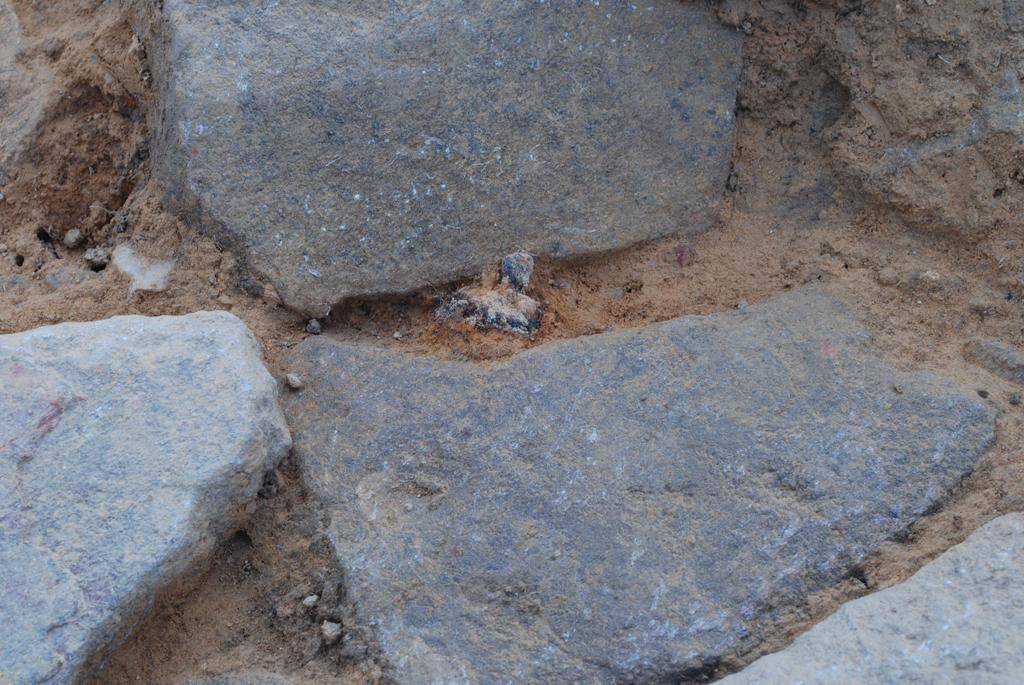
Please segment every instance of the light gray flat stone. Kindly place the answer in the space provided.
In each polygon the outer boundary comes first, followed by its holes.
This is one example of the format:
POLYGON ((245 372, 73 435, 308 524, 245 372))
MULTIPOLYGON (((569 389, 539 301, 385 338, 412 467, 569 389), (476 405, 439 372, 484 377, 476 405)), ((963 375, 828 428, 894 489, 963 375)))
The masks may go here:
POLYGON ((734 128, 735 94, 741 66, 741 34, 716 22, 702 4, 661 0, 635 6, 618 0, 535 2, 461 0, 435 3, 288 0, 284 2, 165 0, 151 27, 150 51, 161 103, 153 149, 155 174, 168 186, 168 201, 222 240, 244 251, 250 267, 274 284, 286 305, 318 318, 342 298, 377 293, 400 293, 474 274, 517 249, 546 257, 614 249, 651 238, 702 231, 712 226, 728 175, 734 128))
POLYGON ((61 324, 0 338, 0 684, 14 685, 75 683, 111 647, 120 643, 131 628, 131 621, 161 587, 211 551, 238 504, 255 493, 266 470, 276 464, 290 448, 290 435, 277 401, 276 384, 262 364, 260 350, 249 329, 233 314, 203 312, 181 317, 117 317, 101 322, 61 324))
POLYGON ((993 437, 993 413, 975 396, 934 375, 901 373, 884 365, 869 351, 861 326, 839 301, 819 291, 806 290, 736 312, 678 319, 653 326, 543 345, 492 367, 438 361, 311 337, 299 346, 291 368, 309 381, 285 400, 305 481, 331 514, 331 535, 361 621, 373 627, 399 683, 658 683, 672 683, 702 670, 733 649, 759 640, 758 630, 779 611, 840 580, 878 543, 905 529, 968 473, 993 437))
POLYGON ((781 683, 823 684, 827 683, 864 684, 1019 683, 1024 672, 1024 515, 1017 513, 997 518, 923 568, 904 583, 843 605, 836 613, 796 639, 789 648, 757 660, 740 673, 718 681, 724 685, 765 685, 781 683))

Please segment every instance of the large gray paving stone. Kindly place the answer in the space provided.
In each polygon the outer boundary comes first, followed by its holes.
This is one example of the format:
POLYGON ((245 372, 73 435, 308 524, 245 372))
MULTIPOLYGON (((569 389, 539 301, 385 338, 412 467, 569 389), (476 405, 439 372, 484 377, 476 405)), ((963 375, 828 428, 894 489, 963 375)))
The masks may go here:
POLYGON ((876 545, 912 524, 970 470, 993 436, 993 414, 977 397, 932 374, 895 372, 872 356, 860 325, 838 301, 820 291, 803 291, 738 312, 678 319, 640 329, 546 344, 493 367, 437 361, 312 337, 299 346, 292 364, 310 383, 284 400, 306 484, 331 512, 331 535, 361 621, 375 626, 381 646, 402 683, 620 683, 632 675, 642 682, 672 683, 752 640, 777 611, 840 579, 876 545))
POLYGON ((29 145, 34 141, 37 128, 49 108, 56 103, 58 96, 49 71, 30 55, 30 47, 11 4, 6 2, 0 2, 0 185, 5 184, 14 165, 29 145))
POLYGON ((117 317, 101 322, 63 324, 0 337, 0 684, 74 683, 130 630, 132 620, 159 588, 210 551, 230 519, 234 507, 257 490, 264 473, 290 449, 291 438, 279 405, 275 382, 263 366, 259 348, 251 332, 233 314, 204 312, 181 317, 117 317))
POLYGON ((741 35, 715 22, 701 3, 654 0, 640 5, 618 0, 387 2, 285 0, 281 2, 165 0, 148 30, 162 105, 155 124, 154 165, 168 189, 168 199, 222 239, 245 250, 250 267, 271 281, 289 306, 317 316, 344 297, 408 291, 471 274, 517 249, 553 256, 612 249, 646 239, 710 228, 726 183, 732 148, 735 94, 741 63, 741 35))
POLYGON ((1005 515, 986 525, 899 585, 848 603, 781 652, 761 658, 740 673, 719 681, 725 685, 796 683, 814 684, 837 683, 864 684, 1021 683, 1024 665, 1024 514, 1005 515))

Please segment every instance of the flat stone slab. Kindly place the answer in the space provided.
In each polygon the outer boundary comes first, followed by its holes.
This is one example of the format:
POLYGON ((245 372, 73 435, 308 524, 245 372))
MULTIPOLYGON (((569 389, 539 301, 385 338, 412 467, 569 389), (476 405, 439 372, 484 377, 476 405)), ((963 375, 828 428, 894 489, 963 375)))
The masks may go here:
POLYGON ((617 0, 548 2, 459 1, 438 3, 288 2, 164 0, 149 48, 161 97, 162 120, 156 123, 154 163, 171 203, 247 254, 250 267, 271 281, 287 305, 317 317, 343 298, 375 293, 399 293, 473 274, 517 249, 551 257, 606 250, 661 236, 694 233, 711 227, 728 175, 734 128, 735 94, 741 66, 741 35, 715 21, 702 5, 664 0, 635 5, 617 0))
POLYGON ((0 337, 0 570, 0 684, 9 685, 77 683, 109 647, 121 643, 136 616, 158 589, 212 549, 238 503, 256 493, 264 474, 286 454, 292 441, 277 401, 276 384, 263 365, 256 339, 237 317, 223 312, 203 312, 181 317, 118 317, 95 323, 69 323, 0 337))
POLYGON ((1017 513, 995 519, 899 585, 848 603, 799 638, 788 649, 759 659, 742 672, 719 681, 722 685, 771 684, 784 682, 819 683, 1011 683, 1019 681, 1024 669, 1024 630, 1020 629, 1024 600, 1024 515, 1017 513))
POLYGON ((29 145, 34 141, 37 128, 49 107, 56 103, 58 97, 48 70, 38 64, 38 60, 25 56, 28 47, 17 16, 9 3, 0 4, 0 185, 5 184, 14 164, 29 145))
POLYGON ((284 400, 306 484, 330 511, 332 539, 362 621, 374 627, 399 683, 550 683, 673 682, 714 662, 725 652, 759 640, 758 628, 782 608, 842 579, 875 545, 909 526, 966 474, 993 438, 993 413, 976 396, 928 373, 899 373, 876 360, 858 323, 840 302, 821 291, 805 290, 736 312, 682 318, 640 329, 549 343, 490 367, 440 361, 310 337, 298 347, 292 365, 309 383, 284 400))

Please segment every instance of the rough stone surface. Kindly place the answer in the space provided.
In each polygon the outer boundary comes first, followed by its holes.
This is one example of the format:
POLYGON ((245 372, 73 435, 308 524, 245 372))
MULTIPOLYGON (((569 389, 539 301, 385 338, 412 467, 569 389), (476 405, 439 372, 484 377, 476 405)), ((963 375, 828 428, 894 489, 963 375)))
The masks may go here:
POLYGON ((263 476, 290 448, 289 432, 277 402, 276 384, 263 366, 258 345, 249 330, 234 315, 218 312, 176 317, 116 317, 102 322, 64 324, 0 337, 0 570, 0 681, 6 685, 77 683, 107 648, 122 641, 135 615, 162 585, 211 550, 240 499, 255 494, 263 476))
POLYGON ((621 1, 506 2, 502 0, 421 3, 309 2, 164 0, 149 43, 163 104, 154 144, 155 167, 169 189, 168 199, 223 239, 245 248, 250 267, 270 280, 286 304, 317 318, 342 298, 370 293, 404 292, 475 273, 515 250, 555 256, 615 248, 645 239, 709 228, 724 190, 731 152, 742 36, 716 22, 702 4, 655 0, 641 6, 621 1))
POLYGON ((994 339, 980 338, 971 341, 965 348, 966 355, 993 373, 1009 381, 1020 383, 1024 383, 1024 354, 1013 346, 994 339))
POLYGON ((33 139, 35 131, 49 106, 56 102, 57 96, 48 70, 37 64, 36 60, 26 54, 29 46, 25 43, 19 20, 10 3, 0 3, 0 185, 5 184, 13 164, 33 139))
POLYGON ((781 652, 761 658, 740 673, 720 681, 724 685, 792 683, 918 683, 1017 683, 1024 672, 1024 631, 1020 625, 1024 599, 1024 514, 1010 514, 992 521, 901 584, 847 604, 781 652))
POLYGON ((539 346, 493 368, 407 357, 398 353, 310 338, 299 347, 292 363, 310 382, 286 399, 304 479, 331 512, 331 535, 362 621, 376 627, 382 649, 402 683, 620 683, 632 676, 648 683, 673 683, 751 639, 774 611, 838 580, 874 546, 909 526, 969 471, 993 437, 993 415, 983 403, 939 377, 897 372, 873 358, 859 325, 836 299, 809 289, 737 312, 682 318, 657 325, 539 346))
POLYGON ((219 676, 197 680, 189 680, 181 685, 291 685, 292 681, 273 675, 249 674, 243 674, 239 675, 219 676))

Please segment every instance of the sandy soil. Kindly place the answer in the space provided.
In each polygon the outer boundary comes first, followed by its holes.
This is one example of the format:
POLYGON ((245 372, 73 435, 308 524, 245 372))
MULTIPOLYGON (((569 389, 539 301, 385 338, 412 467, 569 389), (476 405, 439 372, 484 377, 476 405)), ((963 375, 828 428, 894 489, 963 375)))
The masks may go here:
MULTIPOLYGON (((885 543, 847 580, 788 612, 758 645, 723 661, 694 679, 713 678, 736 670, 761 654, 776 650, 850 599, 899 582, 996 515, 1024 509, 1023 407, 1009 401, 1021 389, 968 362, 962 347, 977 335, 1024 347, 1024 229, 1020 222, 1024 177, 1020 137, 994 131, 971 145, 893 172, 883 161, 887 149, 953 138, 966 128, 1010 64, 1020 64, 1022 38, 1010 32, 999 8, 908 0, 893 4, 826 2, 820 4, 767 1, 718 3, 709 10, 747 35, 734 167, 717 227, 689 242, 682 260, 678 241, 660 241, 589 259, 538 263, 530 293, 546 307, 542 325, 531 338, 436 321, 431 315, 444 288, 400 298, 353 301, 335 309, 323 333, 357 343, 392 347, 411 353, 490 363, 544 342, 647 324, 686 314, 707 314, 761 301, 792 289, 822 284, 858 312, 880 356, 899 369, 934 371, 979 392, 998 412, 996 442, 943 506, 914 526, 905 538, 885 543)), ((0 333, 121 314, 161 315, 222 308, 237 314, 259 338, 271 373, 282 375, 288 350, 307 336, 304 319, 280 307, 269 290, 260 295, 240 260, 162 209, 160 188, 148 176, 147 119, 151 105, 145 47, 134 38, 131 13, 110 2, 15 1, 28 38, 24 59, 45 61, 63 90, 59 105, 39 129, 36 143, 0 192, 0 333), (175 259, 173 279, 163 292, 130 292, 130 279, 112 266, 93 272, 84 261, 86 248, 128 243, 143 256, 175 259), (74 228, 84 233, 83 245, 68 249, 63 238, 74 228)), ((176 685, 187 678, 250 669, 299 676, 308 683, 379 683, 387 668, 367 656, 364 634, 324 649, 317 634, 323 611, 302 609, 301 598, 318 593, 333 601, 336 614, 345 612, 319 509, 306 498, 293 465, 285 463, 246 512, 249 524, 225 542, 213 563, 162 594, 92 684, 146 683, 176 685)))

